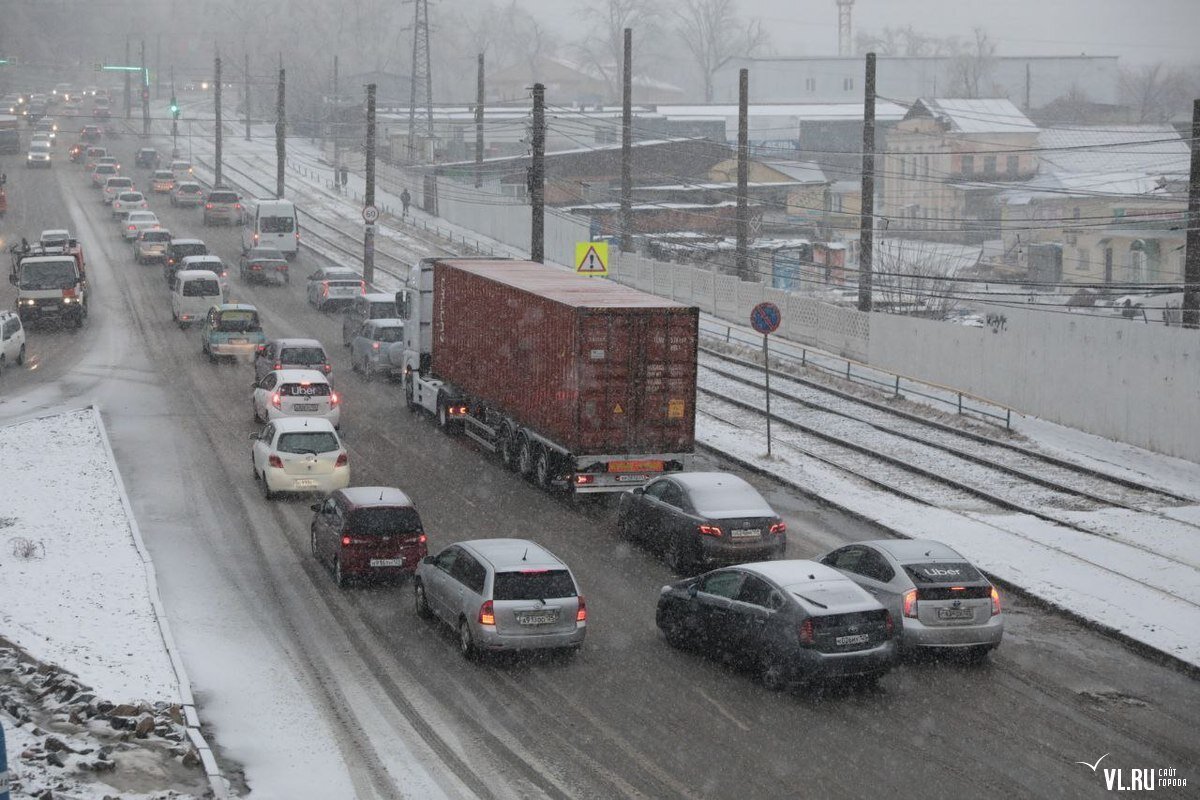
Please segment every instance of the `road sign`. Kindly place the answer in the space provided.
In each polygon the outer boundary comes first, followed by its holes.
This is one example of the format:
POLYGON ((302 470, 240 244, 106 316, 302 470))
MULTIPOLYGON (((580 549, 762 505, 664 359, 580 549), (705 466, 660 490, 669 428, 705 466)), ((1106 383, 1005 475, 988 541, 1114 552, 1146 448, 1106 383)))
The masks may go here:
POLYGON ((769 302, 763 302, 756 305, 752 310, 750 317, 751 325, 756 331, 765 335, 775 332, 781 323, 781 311, 776 304, 769 302))
POLYGON ((363 208, 362 212, 362 216, 365 222, 369 224, 372 224, 376 222, 379 216, 379 212, 376 206, 372 205, 368 205, 363 208))
POLYGON ((608 275, 608 259, 609 255, 607 242, 578 242, 575 247, 575 253, 576 273, 596 277, 604 277, 608 275))

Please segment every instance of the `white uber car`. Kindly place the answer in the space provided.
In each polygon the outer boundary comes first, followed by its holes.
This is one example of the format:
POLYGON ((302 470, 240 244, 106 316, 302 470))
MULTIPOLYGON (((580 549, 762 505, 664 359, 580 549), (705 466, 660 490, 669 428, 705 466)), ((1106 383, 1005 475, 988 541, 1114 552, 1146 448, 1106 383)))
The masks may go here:
POLYGON ((271 500, 281 493, 327 493, 348 487, 350 480, 348 454, 331 422, 318 418, 290 417, 269 421, 260 433, 250 435, 253 441, 251 455, 254 474, 266 499, 271 500))
POLYGON ((331 422, 335 428, 339 427, 341 400, 321 371, 303 369, 282 369, 269 372, 255 384, 252 394, 253 413, 256 423, 286 417, 322 418, 331 422))

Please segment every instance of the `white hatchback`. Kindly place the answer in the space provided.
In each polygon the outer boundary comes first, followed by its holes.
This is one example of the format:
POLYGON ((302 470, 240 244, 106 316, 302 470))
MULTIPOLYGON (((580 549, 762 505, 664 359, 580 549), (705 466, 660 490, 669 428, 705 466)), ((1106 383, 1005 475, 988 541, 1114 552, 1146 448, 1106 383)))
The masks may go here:
POLYGON ((143 194, 137 191, 125 191, 120 193, 113 199, 111 204, 112 214, 113 218, 121 217, 131 211, 139 210, 144 211, 149 210, 148 202, 143 194))
POLYGON ((254 474, 266 499, 272 500, 280 493, 327 493, 348 487, 350 480, 349 455, 332 424, 328 420, 291 417, 277 419, 267 423, 261 432, 250 435, 253 441, 251 455, 254 474))
POLYGON ((229 302, 230 286, 228 268, 220 257, 212 254, 200 255, 185 256, 180 262, 179 268, 185 270, 210 270, 216 274, 222 292, 223 302, 229 302))
POLYGON ((0 313, 0 372, 14 364, 19 366, 24 365, 26 356, 25 335, 20 318, 16 312, 4 311, 0 313))
POLYGON ((254 385, 252 396, 253 414, 256 422, 268 421, 285 417, 321 418, 330 421, 336 429, 340 425, 341 399, 321 371, 303 369, 283 369, 270 371, 254 385))
POLYGON ((122 236, 128 241, 136 240, 139 234, 148 230, 155 230, 161 227, 158 218, 154 213, 147 211, 130 211, 122 222, 122 236))

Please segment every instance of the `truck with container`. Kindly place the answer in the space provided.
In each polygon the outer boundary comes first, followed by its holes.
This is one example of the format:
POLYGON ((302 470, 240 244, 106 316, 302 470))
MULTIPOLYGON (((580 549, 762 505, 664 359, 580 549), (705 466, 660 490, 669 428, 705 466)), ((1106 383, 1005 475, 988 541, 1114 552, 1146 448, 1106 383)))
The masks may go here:
POLYGON ((390 347, 389 359, 398 369, 406 404, 411 411, 429 413, 447 434, 463 433, 497 456, 503 465, 543 487, 568 491, 572 496, 621 491, 638 486, 663 473, 684 470, 693 451, 696 395, 698 309, 606 281, 529 261, 494 259, 432 259, 413 265, 396 297, 398 317, 404 321, 402 344, 390 347))
POLYGON ((19 154, 22 149, 22 143, 20 135, 18 117, 7 114, 0 114, 0 154, 19 154))
POLYGON ((70 238, 59 242, 29 245, 25 240, 11 248, 12 264, 10 281, 17 289, 16 307, 23 324, 51 321, 82 327, 88 313, 88 286, 82 249, 74 238, 70 238))

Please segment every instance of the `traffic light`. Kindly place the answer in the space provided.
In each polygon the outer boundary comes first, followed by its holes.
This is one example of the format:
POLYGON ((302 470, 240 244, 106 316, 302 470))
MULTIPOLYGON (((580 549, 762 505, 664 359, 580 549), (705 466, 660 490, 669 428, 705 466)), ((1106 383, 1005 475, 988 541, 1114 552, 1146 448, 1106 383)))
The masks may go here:
POLYGON ((172 115, 176 119, 178 119, 180 115, 180 108, 177 101, 175 96, 172 94, 170 105, 170 111, 172 115))

